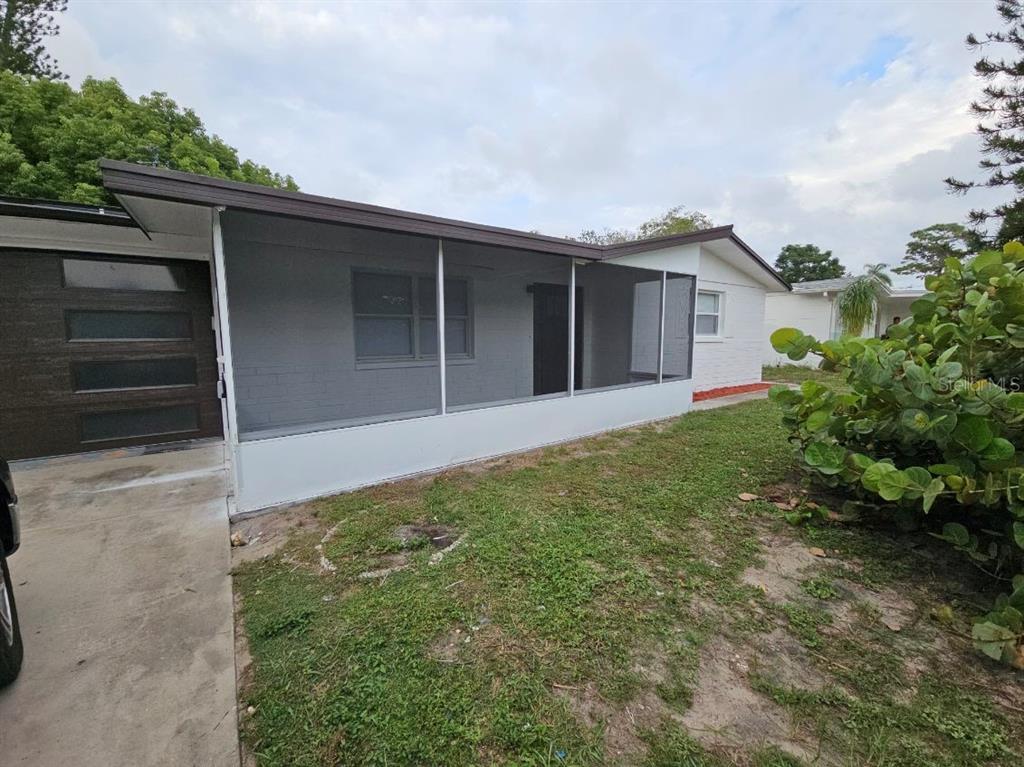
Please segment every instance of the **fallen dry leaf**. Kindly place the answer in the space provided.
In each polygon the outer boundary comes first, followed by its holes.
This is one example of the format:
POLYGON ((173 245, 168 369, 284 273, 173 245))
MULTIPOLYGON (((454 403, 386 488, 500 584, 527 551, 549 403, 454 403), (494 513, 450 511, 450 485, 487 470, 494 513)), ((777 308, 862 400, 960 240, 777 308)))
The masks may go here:
POLYGON ((745 493, 740 493, 738 497, 740 501, 747 502, 760 499, 760 496, 756 494, 744 492, 745 493))
POLYGON ((823 558, 827 557, 826 553, 822 548, 816 547, 809 547, 808 552, 812 555, 816 557, 823 558))

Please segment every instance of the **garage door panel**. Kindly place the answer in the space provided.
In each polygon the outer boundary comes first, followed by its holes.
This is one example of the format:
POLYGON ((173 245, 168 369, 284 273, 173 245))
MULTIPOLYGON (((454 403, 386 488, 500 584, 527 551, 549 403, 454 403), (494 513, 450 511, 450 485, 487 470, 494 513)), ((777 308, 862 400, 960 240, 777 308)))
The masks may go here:
POLYGON ((134 259, 34 252, 1 252, 0 283, 12 288, 0 298, 0 381, 5 392, 0 405, 0 453, 11 459, 221 434, 221 409, 217 393, 218 369, 213 331, 208 264, 199 262, 134 259), (96 287, 66 287, 62 260, 73 259, 75 280, 111 285, 150 285, 174 289, 142 290, 96 287))

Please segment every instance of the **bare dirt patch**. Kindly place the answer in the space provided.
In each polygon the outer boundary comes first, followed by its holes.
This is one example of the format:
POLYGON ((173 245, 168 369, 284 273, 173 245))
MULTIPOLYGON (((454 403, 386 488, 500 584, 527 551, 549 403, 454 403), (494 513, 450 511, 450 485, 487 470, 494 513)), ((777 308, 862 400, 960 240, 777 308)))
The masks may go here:
POLYGON ((419 540, 426 540, 429 545, 436 549, 446 549, 456 540, 456 531, 452 528, 447 526, 434 524, 410 524, 401 526, 395 530, 395 536, 405 547, 419 540))
POLYGON ((764 547, 761 565, 750 568, 743 574, 742 581, 748 585, 761 589, 772 602, 785 602, 801 595, 800 582, 822 568, 822 557, 816 555, 810 548, 799 542, 776 536, 772 536, 761 540, 764 547))
POLYGON ((647 752, 647 746, 640 736, 641 732, 657 729, 667 717, 680 721, 679 715, 672 712, 654 691, 648 690, 621 707, 613 706, 601 696, 595 684, 588 683, 577 687, 559 687, 554 690, 566 703, 571 712, 581 724, 589 729, 600 728, 604 736, 605 754, 611 758, 632 763, 647 752))
POLYGON ((428 647, 427 656, 441 663, 454 663, 458 661, 460 650, 471 641, 471 636, 464 627, 459 626, 440 636, 428 647))
POLYGON ((693 737, 706 747, 718 750, 751 749, 751 747, 772 745, 796 757, 810 761, 818 757, 818 747, 801 736, 793 726, 787 713, 771 701, 750 688, 747 679, 751 669, 751 660, 726 640, 717 637, 704 646, 692 705, 680 720, 693 737))
POLYGON ((835 580, 833 585, 839 593, 841 600, 831 604, 828 611, 833 615, 835 625, 840 628, 848 628, 858 621, 856 614, 857 604, 867 605, 868 609, 877 612, 880 622, 891 631, 898 632, 911 625, 921 617, 921 613, 915 603, 892 589, 870 590, 859 584, 843 579, 835 580))
POLYGON ((805 647, 784 629, 777 628, 767 634, 759 635, 752 640, 749 664, 751 670, 765 677, 778 686, 816 692, 820 691, 828 685, 827 676, 818 670, 805 647))
POLYGON ((400 526, 394 532, 393 536, 402 547, 400 551, 382 554, 375 557, 373 567, 359 574, 359 579, 372 580, 387 577, 410 566, 412 552, 418 548, 428 546, 434 550, 429 559, 429 564, 433 565, 439 563, 444 556, 459 546, 464 541, 464 536, 459 537, 457 530, 449 526, 425 523, 413 523, 400 526))
POLYGON ((373 568, 360 573, 359 578, 363 580, 373 580, 387 577, 392 574, 400 571, 409 566, 410 555, 408 551, 401 551, 378 556, 375 560, 373 568))
POLYGON ((317 532, 323 530, 324 525, 321 519, 316 516, 316 504, 301 504, 251 516, 231 523, 231 535, 241 541, 241 545, 232 545, 232 564, 237 565, 245 562, 256 561, 277 553, 288 540, 293 531, 301 529, 317 532))

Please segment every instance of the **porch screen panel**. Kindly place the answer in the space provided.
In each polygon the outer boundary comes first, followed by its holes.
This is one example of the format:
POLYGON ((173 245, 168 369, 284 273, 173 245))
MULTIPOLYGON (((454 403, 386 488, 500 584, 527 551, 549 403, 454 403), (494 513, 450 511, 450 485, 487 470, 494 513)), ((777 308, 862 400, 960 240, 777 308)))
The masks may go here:
POLYGON ((582 343, 582 389, 587 390, 629 385, 656 383, 658 370, 662 272, 603 263, 587 263, 576 267, 576 283, 584 301, 582 343))
POLYGON ((692 377, 692 362, 695 289, 696 279, 690 275, 681 275, 669 273, 666 281, 664 355, 663 380, 678 379, 687 379, 692 377))
POLYGON ((438 414, 440 407, 440 376, 436 347, 430 328, 436 310, 423 299, 436 285, 437 239, 247 214, 225 214, 225 254, 240 436, 244 441, 438 414))
POLYGON ((565 257, 445 241, 445 335, 447 402, 449 411, 514 403, 538 397, 568 395, 569 314, 568 289, 571 273, 571 260, 565 257))

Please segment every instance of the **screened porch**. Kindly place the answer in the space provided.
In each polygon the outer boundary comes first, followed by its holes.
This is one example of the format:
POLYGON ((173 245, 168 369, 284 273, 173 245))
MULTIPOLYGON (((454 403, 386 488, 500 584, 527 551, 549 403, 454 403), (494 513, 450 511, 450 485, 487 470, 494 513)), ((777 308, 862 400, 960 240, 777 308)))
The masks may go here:
POLYGON ((243 442, 562 398, 631 387, 651 387, 691 376, 695 278, 691 275, 539 252, 229 210, 220 214, 238 439, 243 442))

